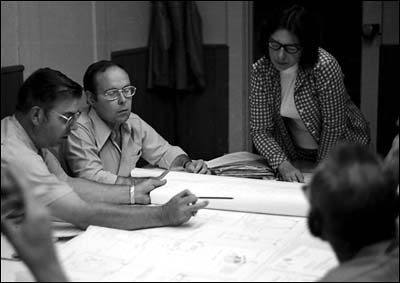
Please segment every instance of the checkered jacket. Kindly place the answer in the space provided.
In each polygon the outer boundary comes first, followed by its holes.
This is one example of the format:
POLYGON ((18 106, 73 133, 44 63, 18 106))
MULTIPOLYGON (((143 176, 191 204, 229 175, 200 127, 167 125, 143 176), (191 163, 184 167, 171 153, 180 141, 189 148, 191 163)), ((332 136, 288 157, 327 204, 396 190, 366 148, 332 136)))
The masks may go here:
MULTIPOLYGON (((294 97, 295 104, 301 118, 309 132, 318 144, 318 161, 322 160, 333 147, 340 141, 344 141, 367 145, 370 141, 369 126, 360 111, 350 99, 345 89, 341 68, 335 58, 320 47, 318 62, 313 68, 305 69, 299 66, 298 73, 295 84, 294 97)), ((281 96, 280 73, 273 66, 269 59, 264 56, 253 64, 251 76, 250 112, 250 123, 252 139, 259 153, 266 157, 271 167, 276 170, 281 163, 286 160, 294 160, 299 158, 289 132, 280 114, 281 96)))

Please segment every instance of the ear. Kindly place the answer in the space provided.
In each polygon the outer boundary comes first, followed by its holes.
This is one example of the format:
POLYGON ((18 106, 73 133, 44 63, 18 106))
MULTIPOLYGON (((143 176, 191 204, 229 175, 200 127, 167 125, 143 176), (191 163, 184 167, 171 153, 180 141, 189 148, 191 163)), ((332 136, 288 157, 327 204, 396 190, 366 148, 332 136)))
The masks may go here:
POLYGON ((307 221, 309 229, 312 235, 319 238, 323 239, 322 235, 323 233, 323 223, 322 218, 319 212, 314 209, 311 209, 310 213, 309 213, 307 221))
POLYGON ((85 91, 87 98, 87 102, 90 106, 95 107, 96 101, 97 103, 97 98, 96 94, 94 94, 90 91, 85 91))
POLYGON ((38 126, 42 124, 44 122, 45 118, 44 112, 42 108, 38 106, 34 106, 30 109, 29 114, 29 116, 31 121, 34 126, 38 126))

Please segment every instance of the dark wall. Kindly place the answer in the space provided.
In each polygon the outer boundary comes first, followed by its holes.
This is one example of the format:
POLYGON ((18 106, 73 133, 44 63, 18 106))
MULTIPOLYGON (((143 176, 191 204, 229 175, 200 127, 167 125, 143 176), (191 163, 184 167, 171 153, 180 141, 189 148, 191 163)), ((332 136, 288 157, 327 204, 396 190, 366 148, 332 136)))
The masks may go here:
POLYGON ((4 67, 1 68, 1 119, 14 113, 17 100, 18 91, 23 82, 23 72, 24 68, 23 65, 4 67))
POLYGON ((398 69, 400 62, 400 45, 382 45, 380 48, 380 59, 379 82, 378 109, 377 150, 381 155, 385 156, 388 152, 390 150, 393 139, 399 132, 398 127, 396 127, 396 122, 399 116, 399 99, 398 99, 400 91, 399 82, 399 74, 398 69))
POLYGON ((170 143, 182 147, 194 160, 199 158, 207 160, 220 156, 228 152, 228 47, 224 45, 204 45, 206 84, 204 91, 188 92, 177 92, 170 89, 150 90, 146 89, 147 81, 147 48, 142 48, 113 52, 111 56, 112 60, 126 69, 131 79, 131 83, 137 87, 137 92, 133 99, 132 110, 149 124, 170 143))

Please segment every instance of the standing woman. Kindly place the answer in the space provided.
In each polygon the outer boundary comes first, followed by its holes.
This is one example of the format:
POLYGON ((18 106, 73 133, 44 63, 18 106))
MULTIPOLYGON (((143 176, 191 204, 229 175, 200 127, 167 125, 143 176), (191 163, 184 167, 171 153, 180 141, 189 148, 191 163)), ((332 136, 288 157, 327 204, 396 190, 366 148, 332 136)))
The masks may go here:
POLYGON ((252 65, 251 82, 250 109, 251 113, 250 121, 252 140, 259 153, 266 157, 269 164, 285 181, 292 181, 303 182, 304 178, 300 170, 293 165, 293 161, 302 160, 317 162, 321 161, 338 142, 345 141, 364 145, 368 145, 370 141, 369 127, 365 119, 359 110, 350 99, 346 91, 343 80, 343 74, 339 65, 335 58, 325 50, 319 47, 319 32, 311 16, 303 7, 296 5, 278 14, 270 23, 263 28, 260 41, 264 56, 252 65))

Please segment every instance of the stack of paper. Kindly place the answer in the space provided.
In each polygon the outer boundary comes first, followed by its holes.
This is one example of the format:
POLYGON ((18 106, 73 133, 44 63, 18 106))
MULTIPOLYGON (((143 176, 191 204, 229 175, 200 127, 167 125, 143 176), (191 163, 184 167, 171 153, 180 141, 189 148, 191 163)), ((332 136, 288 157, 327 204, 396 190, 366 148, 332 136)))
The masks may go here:
POLYGON ((239 177, 243 178, 266 179, 275 179, 275 175, 273 171, 269 167, 253 165, 249 165, 242 162, 241 163, 235 164, 224 165, 210 168, 214 175, 222 176, 239 177))

